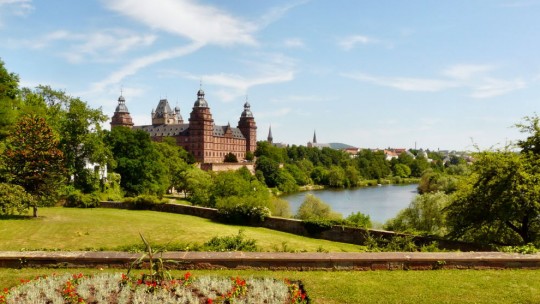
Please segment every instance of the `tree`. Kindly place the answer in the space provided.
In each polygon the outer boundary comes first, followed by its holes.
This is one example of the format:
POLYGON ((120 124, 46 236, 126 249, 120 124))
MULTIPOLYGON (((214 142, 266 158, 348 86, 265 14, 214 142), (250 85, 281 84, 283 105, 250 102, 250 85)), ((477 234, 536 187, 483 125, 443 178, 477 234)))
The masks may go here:
POLYGON ((524 140, 519 140, 518 145, 523 153, 528 153, 530 152, 540 156, 540 117, 536 115, 529 117, 524 117, 525 123, 520 123, 515 125, 521 130, 519 132, 531 134, 524 140))
POLYGON ((17 118, 16 109, 18 105, 19 85, 19 79, 18 75, 7 71, 2 60, 0 60, 0 141, 7 137, 11 128, 14 124, 17 118))
POLYGON ((406 164, 396 163, 394 167, 394 176, 397 176, 402 178, 406 178, 410 176, 411 174, 411 170, 406 164))
POLYGON ((186 152, 182 147, 178 146, 173 138, 167 137, 161 142, 155 144, 157 150, 161 155, 161 159, 164 164, 166 174, 167 184, 167 189, 176 188, 174 189, 178 190, 182 188, 182 173, 187 170, 189 166, 185 160, 186 152))
POLYGON ((495 152, 482 152, 474 155, 475 161, 472 167, 472 174, 461 183, 451 204, 447 207, 450 236, 457 238, 479 242, 504 245, 520 245, 531 243, 540 244, 540 157, 530 153, 524 153, 518 154, 511 151, 497 151, 495 152))
POLYGON ((442 236, 446 234, 446 222, 445 213, 443 210, 449 203, 450 197, 442 192, 436 192, 416 196, 409 206, 403 210, 394 218, 389 220, 385 225, 385 229, 395 231, 408 231, 419 232, 424 234, 442 236))
POLYGON ((275 187, 278 185, 278 181, 279 163, 272 159, 266 156, 261 156, 256 160, 255 170, 261 172, 264 178, 264 180, 268 187, 275 187))
POLYGON ((303 220, 316 220, 333 219, 337 219, 341 218, 341 214, 333 212, 330 206, 322 201, 317 197, 311 194, 307 194, 302 204, 300 206, 296 218, 303 220))
POLYGON ((26 115, 21 118, 16 125, 13 131, 7 139, 8 144, 4 156, 4 162, 12 183, 23 187, 27 192, 33 196, 31 204, 33 208, 34 217, 37 217, 38 206, 44 205, 48 203, 54 202, 63 179, 65 169, 63 165, 64 159, 63 153, 59 148, 59 141, 47 123, 44 118, 33 115, 26 115))
POLYGON ((236 155, 234 153, 230 152, 224 156, 224 162, 229 163, 238 163, 238 159, 236 155))
POLYGON ((32 197, 25 191, 23 187, 16 185, 4 183, 0 183, 0 215, 12 215, 16 213, 21 214, 25 212, 31 203, 32 197))
POLYGON ((213 183, 210 174, 196 167, 192 167, 182 173, 182 177, 184 181, 184 188, 192 204, 210 207, 214 207, 216 203, 211 201, 212 189, 213 183))
POLYGON ((372 228, 372 223, 369 215, 366 215, 360 212, 356 212, 349 215, 346 219, 346 221, 353 224, 358 227, 368 228, 372 228))
POLYGON ((156 143, 152 142, 148 133, 141 130, 134 130, 124 127, 115 127, 106 135, 106 142, 110 148, 117 165, 113 172, 121 174, 121 185, 127 196, 134 196, 142 194, 148 194, 163 195, 168 188, 170 184, 168 179, 166 166, 162 154, 159 153, 156 143))

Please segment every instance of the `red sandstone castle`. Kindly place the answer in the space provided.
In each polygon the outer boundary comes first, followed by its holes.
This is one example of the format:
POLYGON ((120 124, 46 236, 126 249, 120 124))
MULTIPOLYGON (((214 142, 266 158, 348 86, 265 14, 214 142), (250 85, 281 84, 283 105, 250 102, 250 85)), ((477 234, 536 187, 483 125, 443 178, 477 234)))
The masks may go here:
POLYGON ((237 127, 233 129, 229 124, 225 126, 215 126, 203 89, 199 89, 188 123, 184 123, 179 106, 172 110, 167 99, 160 99, 156 109, 152 111, 152 125, 135 126, 125 103, 125 99, 122 95, 118 99, 118 104, 111 121, 111 128, 123 126, 148 132, 153 140, 160 141, 165 137, 171 137, 175 139, 177 144, 193 154, 196 160, 201 163, 222 163, 227 153, 234 153, 239 160, 245 159, 247 151, 254 152, 256 148, 256 133, 257 127, 248 102, 245 103, 237 127))

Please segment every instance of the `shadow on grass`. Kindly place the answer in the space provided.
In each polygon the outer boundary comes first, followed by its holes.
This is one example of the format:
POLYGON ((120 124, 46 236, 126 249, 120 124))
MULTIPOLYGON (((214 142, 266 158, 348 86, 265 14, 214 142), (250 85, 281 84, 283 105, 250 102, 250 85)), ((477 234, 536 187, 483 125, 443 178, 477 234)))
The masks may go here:
POLYGON ((25 220, 40 219, 38 218, 40 217, 36 218, 31 215, 0 215, 0 220, 25 220))

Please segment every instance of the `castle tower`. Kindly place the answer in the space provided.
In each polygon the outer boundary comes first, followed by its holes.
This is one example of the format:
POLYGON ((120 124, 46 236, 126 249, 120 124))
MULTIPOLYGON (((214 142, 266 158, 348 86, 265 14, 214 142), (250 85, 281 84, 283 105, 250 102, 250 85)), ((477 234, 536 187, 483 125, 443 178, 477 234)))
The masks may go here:
POLYGON ((213 156, 213 136, 214 122, 207 102, 204 97, 205 95, 204 91, 200 89, 197 94, 197 99, 194 104, 189 120, 190 149, 187 149, 192 152, 197 161, 203 163, 209 162, 211 156, 213 156))
POLYGON ((257 147, 256 142, 257 142, 256 135, 257 126, 256 125, 255 120, 251 111, 249 101, 248 103, 247 99, 244 105, 244 110, 241 115, 238 125, 238 127, 246 139, 246 152, 250 151, 250 152, 254 153, 257 147))
POLYGON ((111 129, 118 126, 123 126, 131 128, 134 124, 131 117, 128 109, 126 105, 125 104, 125 99, 121 94, 118 100, 118 104, 116 108, 113 116, 111 119, 111 129))

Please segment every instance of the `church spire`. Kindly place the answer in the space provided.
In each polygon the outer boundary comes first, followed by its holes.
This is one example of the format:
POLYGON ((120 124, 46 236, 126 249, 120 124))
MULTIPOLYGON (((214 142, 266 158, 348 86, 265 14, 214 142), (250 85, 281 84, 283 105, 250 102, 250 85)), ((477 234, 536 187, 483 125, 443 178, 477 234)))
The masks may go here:
POLYGON ((270 124, 269 131, 267 141, 271 144, 273 143, 273 139, 271 126, 270 124))
POLYGON ((314 130, 313 140, 312 143, 317 143, 316 135, 316 131, 314 130))

